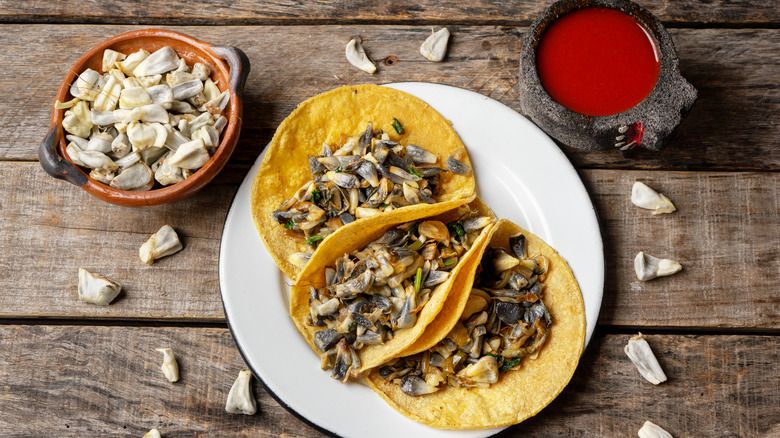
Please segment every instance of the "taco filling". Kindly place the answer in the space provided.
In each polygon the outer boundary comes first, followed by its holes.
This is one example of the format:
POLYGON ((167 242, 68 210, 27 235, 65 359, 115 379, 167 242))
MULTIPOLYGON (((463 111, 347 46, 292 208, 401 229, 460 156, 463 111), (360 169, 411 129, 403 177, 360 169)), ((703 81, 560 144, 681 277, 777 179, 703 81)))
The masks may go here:
POLYGON ((454 387, 487 387, 498 382, 503 374, 518 368, 525 357, 536 355, 545 346, 553 320, 543 300, 544 283, 549 262, 544 255, 528 256, 525 235, 518 234, 509 238, 508 248, 497 247, 486 250, 469 297, 460 320, 441 342, 430 349, 417 354, 393 360, 379 369, 379 375, 386 380, 398 385, 403 393, 413 397, 437 392, 446 385, 454 387))
MULTIPOLYGON (((368 123, 366 130, 352 137, 346 138, 341 145, 323 144, 321 155, 308 158, 311 177, 293 196, 287 199, 271 214, 274 220, 285 227, 289 236, 306 245, 306 252, 293 253, 288 260, 299 268, 303 267, 322 240, 337 229, 358 219, 416 204, 434 204, 440 189, 440 174, 449 170, 442 167, 437 156, 422 147, 412 144, 404 145, 391 140, 382 130, 373 130, 373 123, 368 123)), ((470 167, 449 155, 446 166, 454 173, 470 174, 470 167)))
POLYGON ((393 338, 396 330, 412 328, 417 322, 418 314, 435 294, 447 293, 436 287, 447 282, 451 274, 480 235, 481 230, 494 222, 492 217, 482 216, 476 211, 470 210, 461 217, 448 223, 437 220, 412 221, 393 227, 363 248, 349 253, 337 259, 334 265, 325 268, 325 285, 319 289, 311 286, 306 326, 319 329, 314 332, 314 343, 320 352, 322 369, 332 368, 332 377, 343 382, 350 377, 357 377, 362 365, 357 351, 368 345, 381 344, 393 338))

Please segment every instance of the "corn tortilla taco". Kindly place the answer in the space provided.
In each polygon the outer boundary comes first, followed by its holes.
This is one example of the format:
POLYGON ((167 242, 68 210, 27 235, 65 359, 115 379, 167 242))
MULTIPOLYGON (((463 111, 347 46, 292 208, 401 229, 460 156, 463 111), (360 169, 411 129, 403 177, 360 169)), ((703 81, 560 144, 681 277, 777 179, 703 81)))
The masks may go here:
POLYGON ((411 419, 433 427, 451 429, 485 428, 516 424, 536 414, 560 393, 573 375, 584 346, 585 330, 584 304, 576 280, 564 259, 539 238, 503 218, 496 225, 481 261, 472 287, 459 285, 465 277, 462 272, 437 319, 448 320, 443 324, 430 324, 425 336, 440 340, 433 347, 415 355, 395 359, 364 374, 365 381, 394 408, 411 419), (460 317, 453 322, 446 312, 455 310, 460 317))
POLYGON ((475 181, 466 149, 448 121, 423 101, 406 93, 386 87, 367 84, 337 88, 304 101, 281 123, 267 149, 266 154, 252 187, 251 200, 253 219, 266 247, 282 271, 291 279, 295 279, 316 248, 337 233, 351 233, 358 229, 367 217, 378 215, 393 216, 409 209, 433 216, 468 202, 474 195, 475 181))
POLYGON ((293 321, 310 346, 320 355, 323 369, 332 368, 331 376, 343 382, 400 354, 419 337, 439 312, 460 272, 474 270, 478 261, 473 255, 483 249, 495 221, 491 211, 478 200, 470 204, 433 217, 419 218, 410 209, 397 215, 408 221, 388 224, 386 217, 369 218, 357 233, 335 235, 322 244, 290 290, 290 308, 293 321))

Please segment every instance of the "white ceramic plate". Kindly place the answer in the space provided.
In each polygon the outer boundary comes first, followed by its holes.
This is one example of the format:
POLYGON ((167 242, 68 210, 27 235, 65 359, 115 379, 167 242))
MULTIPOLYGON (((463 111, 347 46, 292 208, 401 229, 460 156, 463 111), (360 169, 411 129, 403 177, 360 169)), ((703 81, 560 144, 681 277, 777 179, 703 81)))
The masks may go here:
MULTIPOLYGON (((235 340, 247 363, 277 401, 300 418, 322 431, 346 437, 482 437, 491 435, 503 429, 460 431, 437 430, 414 422, 399 414, 362 383, 341 384, 319 369, 319 359, 298 333, 289 316, 289 280, 278 270, 255 229, 250 210, 250 188, 263 158, 261 154, 241 184, 226 219, 221 243, 219 267, 221 293, 226 316, 235 340)), ((601 236, 594 208, 584 187, 575 170, 554 142, 532 123, 510 108, 477 93, 447 86, 424 83, 400 83, 388 85, 421 98, 450 120, 469 151, 477 181, 478 193, 500 218, 508 218, 542 238, 557 250, 569 263, 581 288, 585 304, 587 326, 586 343, 590 340, 597 319, 602 297, 604 277, 604 256, 601 236)))

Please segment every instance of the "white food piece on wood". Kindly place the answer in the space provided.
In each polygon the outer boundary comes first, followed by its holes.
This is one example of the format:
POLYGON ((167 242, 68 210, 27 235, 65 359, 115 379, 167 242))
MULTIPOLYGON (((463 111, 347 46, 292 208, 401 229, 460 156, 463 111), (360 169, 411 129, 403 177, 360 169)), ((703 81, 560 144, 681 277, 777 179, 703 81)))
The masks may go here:
POLYGON ((153 428, 155 429, 152 429, 141 437, 142 438, 161 438, 161 435, 157 428, 153 428))
POLYGON ((76 80, 70 88, 70 94, 79 99, 87 101, 94 101, 104 86, 105 82, 101 74, 89 68, 79 74, 76 80))
POLYGON ((133 71, 133 76, 147 76, 165 73, 176 69, 179 65, 179 57, 172 47, 167 46, 158 50, 151 54, 138 64, 133 71))
POLYGON ((179 381, 179 373, 178 364, 176 359, 171 348, 158 348, 154 350, 163 354, 163 364, 160 366, 166 378, 172 383, 179 381))
POLYGON ((624 349, 625 352, 642 376, 652 384, 657 385, 667 380, 667 377, 661 368, 647 341, 643 337, 641 333, 632 337, 624 349))
POLYGON ((631 202, 638 207, 651 210, 654 215, 674 212, 676 209, 670 199, 664 195, 657 192, 642 182, 636 181, 632 187, 631 202))
POLYGON ((191 170, 198 169, 207 163, 210 158, 209 153, 202 139, 197 137, 197 139, 180 145, 170 159, 170 165, 191 170))
POLYGON ((638 432, 638 436, 641 438, 674 438, 671 434, 659 426, 647 420, 642 427, 638 432))
POLYGON ((141 191, 150 190, 153 186, 154 181, 153 177, 153 173, 149 167, 144 162, 140 161, 126 168, 111 180, 110 186, 122 190, 126 190, 141 191))
POLYGON ((636 256, 634 260, 634 267, 637 278, 642 281, 648 281, 661 276, 668 276, 679 272, 683 267, 676 261, 668 259, 661 259, 640 251, 636 256))
POLYGON ((432 61, 437 62, 441 62, 446 54, 448 42, 450 35, 448 28, 443 28, 428 37, 423 43, 420 48, 420 53, 426 58, 432 61))
POLYGON ((238 377, 232 386, 229 392, 225 408, 228 413, 235 414, 253 415, 257 412, 256 402, 252 394, 251 385, 252 374, 250 370, 243 370, 239 372, 238 377))
POLYGON ((120 284, 104 276, 94 274, 83 268, 79 268, 78 297, 81 301, 93 304, 105 306, 110 304, 120 292, 121 288, 120 284))
POLYGON ((367 56, 361 42, 354 38, 347 43, 346 50, 346 57, 350 64, 370 74, 375 73, 376 67, 372 60, 367 56))
POLYGON ((176 232, 171 226, 166 224, 162 227, 143 244, 139 251, 139 256, 142 261, 147 264, 152 264, 155 260, 175 253, 181 250, 183 247, 176 232))
POLYGON ((90 136, 93 125, 91 118, 91 113, 89 105, 86 101, 79 101, 71 108, 65 112, 62 123, 63 129, 71 134, 82 138, 86 138, 90 136))

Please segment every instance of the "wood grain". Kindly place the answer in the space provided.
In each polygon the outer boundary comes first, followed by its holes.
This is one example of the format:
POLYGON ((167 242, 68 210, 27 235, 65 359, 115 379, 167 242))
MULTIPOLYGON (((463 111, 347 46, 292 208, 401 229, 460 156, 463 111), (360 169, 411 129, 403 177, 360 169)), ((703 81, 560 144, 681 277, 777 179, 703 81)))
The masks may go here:
MULTIPOLYGON (((247 169, 230 165, 203 192, 181 203, 160 208, 138 209, 115 207, 93 198, 77 187, 48 177, 37 163, 0 163, 0 209, 3 217, 14 219, 0 222, 0 247, 14 250, 0 252, 0 318, 56 317, 223 321, 218 272, 219 246, 223 223, 234 194, 247 169), (102 307, 83 304, 76 299, 77 268, 84 267, 119 281, 125 290, 112 306, 102 307), (138 247, 165 222, 173 226, 183 238, 185 249, 148 267, 138 260, 138 247)), ((600 216, 607 261, 607 277, 600 323, 610 325, 641 327, 737 327, 749 329, 777 329, 780 325, 780 299, 775 295, 780 286, 780 255, 776 240, 780 232, 780 173, 687 173, 634 171, 588 170, 580 172, 600 216), (633 271, 633 258, 639 250, 661 257, 677 259, 685 267, 680 274, 647 282, 638 282, 633 271), (630 191, 634 180, 641 180, 669 196, 679 209, 671 215, 655 216, 630 204, 630 191)))
MULTIPOLYGON (((296 26, 169 27, 212 42, 236 45, 246 51, 253 65, 246 87, 244 129, 232 163, 251 163, 270 139, 276 127, 302 100, 341 85, 365 82, 384 83, 410 81, 423 81, 463 87, 498 100, 519 111, 518 80, 519 52, 525 28, 497 26, 451 26, 453 34, 448 56, 443 64, 426 61, 418 53, 419 45, 430 32, 429 26, 386 26, 364 25, 296 26), (350 66, 344 58, 344 43, 354 34, 364 35, 366 49, 379 65, 379 72, 372 77, 350 66), (390 67, 380 61, 393 54, 400 60, 390 67)), ((681 71, 699 90, 701 96, 669 146, 662 153, 640 152, 629 159, 613 150, 589 153, 566 149, 566 153, 578 168, 693 170, 780 170, 780 126, 777 122, 780 100, 776 79, 780 74, 780 29, 679 29, 671 31, 681 60, 681 71)), ((0 122, 8 130, 0 139, 0 160, 37 160, 37 147, 47 131, 54 95, 64 74, 81 54, 106 37, 139 27, 135 26, 75 25, 0 25, 0 42, 6 50, 4 69, 9 80, 0 82, 0 122)))
MULTIPOLYGON (((118 1, 38 2, 31 4, 23 0, 1 0, 0 5, 0 21, 22 23, 83 23, 202 24, 219 25, 283 23, 329 23, 337 19, 339 23, 362 22, 376 22, 388 24, 407 23, 437 23, 449 25, 463 23, 528 25, 551 2, 521 1, 490 1, 486 0, 466 2, 451 0, 421 2, 405 1, 376 1, 362 0, 347 2, 327 1, 309 2, 300 0, 262 1, 239 0, 227 3, 210 0, 200 2, 196 5, 180 0, 167 1, 157 0, 139 3, 118 1)), ((668 25, 695 23, 705 25, 751 25, 775 23, 780 19, 780 13, 770 0, 721 1, 707 2, 706 7, 691 7, 683 2, 668 2, 661 0, 647 0, 640 3, 668 25)))
MULTIPOLYGON (((0 326, 0 335, 5 341, 0 357, 0 435, 7 437, 38 436, 140 436, 154 426, 166 437, 237 436, 311 437, 322 436, 279 406, 255 380, 254 390, 259 412, 253 416, 234 416, 223 411, 227 393, 239 370, 246 367, 227 329, 57 326, 19 326, 0 326), (172 346, 180 366, 182 380, 171 385, 160 372, 161 355, 153 350, 161 346, 172 346)), ((754 336, 646 336, 670 380, 656 387, 642 379, 623 352, 628 335, 595 337, 569 386, 554 403, 534 418, 499 435, 503 437, 548 436, 605 437, 634 436, 645 420, 653 421, 677 436, 770 437, 780 432, 780 418, 763 408, 780 405, 779 370, 780 351, 776 337, 754 336), (713 406, 725 406, 729 408, 713 410, 713 406)))

